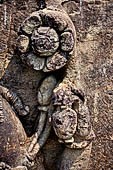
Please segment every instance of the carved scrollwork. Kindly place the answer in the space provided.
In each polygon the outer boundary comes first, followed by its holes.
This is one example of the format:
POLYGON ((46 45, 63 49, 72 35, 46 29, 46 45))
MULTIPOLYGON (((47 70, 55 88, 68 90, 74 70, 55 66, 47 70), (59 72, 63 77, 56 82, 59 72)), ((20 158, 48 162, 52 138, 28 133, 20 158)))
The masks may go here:
POLYGON ((20 56, 25 63, 31 67, 36 70, 43 70, 44 72, 48 72, 57 70, 61 68, 66 65, 71 55, 73 54, 75 45, 76 38, 75 34, 75 30, 72 22, 68 16, 60 11, 56 11, 49 9, 45 9, 38 11, 34 12, 24 21, 19 30, 19 35, 17 43, 18 49, 20 53, 20 56))

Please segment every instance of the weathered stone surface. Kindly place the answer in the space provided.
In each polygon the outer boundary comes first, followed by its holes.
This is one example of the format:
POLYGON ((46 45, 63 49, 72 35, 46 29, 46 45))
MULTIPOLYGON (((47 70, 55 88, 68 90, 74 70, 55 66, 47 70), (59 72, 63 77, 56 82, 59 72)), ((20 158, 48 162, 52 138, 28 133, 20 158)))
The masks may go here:
POLYGON ((0 101, 2 104, 2 112, 4 116, 3 120, 0 124, 0 156, 0 162, 4 162, 11 166, 11 167, 15 167, 19 165, 21 165, 22 160, 24 157, 26 153, 26 145, 25 140, 26 142, 27 137, 21 123, 20 122, 13 111, 9 104, 7 103, 5 99, 3 99, 0 95, 0 101))
POLYGON ((113 123, 112 108, 113 104, 112 103, 112 89, 113 85, 112 81, 112 77, 113 63, 112 65, 113 57, 112 43, 113 33, 113 24, 112 19, 113 21, 112 1, 82 1, 81 7, 79 1, 78 3, 70 1, 70 2, 64 4, 66 10, 67 10, 75 25, 77 30, 77 62, 74 63, 74 57, 70 64, 69 74, 71 70, 75 70, 76 73, 74 77, 70 74, 67 75, 67 80, 71 80, 76 83, 78 81, 77 86, 81 85, 81 87, 85 90, 85 94, 87 94, 87 103, 91 116, 93 124, 93 127, 96 137, 93 143, 93 147, 89 167, 88 165, 88 170, 113 169, 112 155, 112 151, 111 147, 113 146, 113 142, 112 135, 113 128, 112 121, 113 123), (75 76, 76 78, 75 82, 74 80, 75 76), (71 67, 73 64, 73 68, 71 67))
POLYGON ((65 150, 62 155, 59 166, 59 170, 65 169, 66 170, 70 170, 68 169, 75 170, 86 170, 88 166, 88 162, 90 158, 90 156, 89 156, 91 152, 91 143, 87 148, 83 149, 77 149, 79 150, 71 149, 71 150, 67 148, 65 150), (70 157, 72 158, 70 161, 70 157), (84 163, 83 161, 84 159, 84 163))
POLYGON ((55 88, 56 84, 56 78, 54 76, 50 76, 46 78, 45 78, 41 85, 39 89, 37 99, 38 97, 38 103, 41 105, 46 105, 50 104, 53 90, 55 88))
POLYGON ((28 37, 24 35, 20 35, 18 38, 17 43, 18 48, 21 53, 25 53, 27 51, 29 43, 29 38, 28 37))
POLYGON ((59 111, 55 112, 52 117, 53 121, 53 127, 57 136, 61 139, 68 139, 72 138, 72 137, 74 134, 76 130, 77 124, 77 113, 73 110, 69 108, 66 109, 61 111, 59 111))
MULTIPOLYGON (((90 1, 86 0, 82 1, 70 1, 66 3, 63 3, 65 8, 69 14, 75 25, 77 32, 77 47, 76 51, 77 53, 76 57, 73 57, 69 63, 67 70, 67 75, 64 81, 66 82, 72 82, 78 86, 83 88, 85 92, 87 100, 87 104, 90 111, 92 117, 93 127, 96 135, 96 139, 93 143, 93 146, 91 158, 88 170, 113 169, 112 156, 112 147, 113 137, 112 133, 113 129, 112 110, 112 94, 113 88, 112 78, 113 80, 112 74, 113 66, 112 62, 113 58, 113 48, 112 41, 113 33, 112 29, 113 25, 112 21, 113 19, 112 5, 112 1, 90 1)), ((38 114, 36 107, 37 103, 37 98, 36 94, 38 85, 40 81, 44 76, 43 72, 39 73, 25 66, 17 56, 13 55, 16 42, 18 29, 21 24, 24 20, 31 13, 37 10, 37 3, 35 0, 23 1, 13 0, 11 1, 6 1, 0 4, 0 37, 0 71, 1 83, 7 84, 8 87, 12 87, 19 95, 23 100, 30 108, 30 115, 23 122, 25 128, 29 135, 30 135, 33 128, 32 125, 38 114), (7 21, 5 21, 5 16, 7 17, 7 21), (36 115, 33 113, 37 113, 36 115)), ((57 143, 57 139, 55 137, 55 143, 52 139, 54 135, 48 139, 48 141, 44 147, 43 151, 45 158, 45 168, 51 170, 56 169, 57 159, 61 154, 63 149, 61 145, 57 143)), ((83 159, 88 157, 89 154, 83 154, 83 159)), ((76 160, 73 156, 66 153, 64 157, 69 155, 76 160)), ((67 158, 65 162, 70 165, 67 158)), ((52 0, 46 2, 51 4, 52 0)), ((80 150, 77 151, 81 154, 80 150)))

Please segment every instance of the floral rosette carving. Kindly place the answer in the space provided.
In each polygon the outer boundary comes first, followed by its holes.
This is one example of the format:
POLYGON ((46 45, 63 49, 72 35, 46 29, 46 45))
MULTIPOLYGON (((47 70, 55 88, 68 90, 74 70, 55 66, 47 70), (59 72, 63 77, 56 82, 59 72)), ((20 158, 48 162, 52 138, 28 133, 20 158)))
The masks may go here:
POLYGON ((20 56, 24 62, 35 70, 42 70, 45 72, 54 71, 59 69, 66 65, 69 59, 73 54, 75 46, 75 37, 76 37, 75 33, 75 29, 71 20, 67 14, 59 11, 56 11, 48 9, 38 11, 34 12, 27 18, 25 20, 20 27, 19 32, 19 36, 17 42, 18 49, 20 53, 20 56))

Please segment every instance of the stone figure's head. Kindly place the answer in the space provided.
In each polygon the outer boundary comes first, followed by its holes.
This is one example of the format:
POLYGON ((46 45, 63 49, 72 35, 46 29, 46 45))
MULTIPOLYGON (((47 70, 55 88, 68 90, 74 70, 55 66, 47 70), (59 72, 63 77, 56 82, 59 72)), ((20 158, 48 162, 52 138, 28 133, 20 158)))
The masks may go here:
POLYGON ((31 67, 35 70, 43 70, 44 72, 48 72, 57 70, 61 68, 66 65, 71 55, 73 54, 75 45, 75 30, 73 24, 67 14, 59 11, 58 11, 46 9, 38 11, 32 13, 22 24, 19 29, 19 36, 17 42, 18 49, 20 53, 20 56, 24 63, 31 67))

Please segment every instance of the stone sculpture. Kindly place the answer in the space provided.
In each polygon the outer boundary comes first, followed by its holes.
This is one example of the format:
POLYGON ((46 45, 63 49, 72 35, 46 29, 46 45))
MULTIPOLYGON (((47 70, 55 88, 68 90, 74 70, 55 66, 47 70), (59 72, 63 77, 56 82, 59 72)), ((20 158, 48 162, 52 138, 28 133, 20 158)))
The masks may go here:
MULTIPOLYGON (((31 165, 28 166, 30 160, 34 161, 38 152, 43 146, 48 138, 52 126, 61 143, 65 144, 66 148, 64 151, 63 155, 59 169, 63 169, 67 170, 71 168, 76 169, 80 169, 78 163, 75 163, 75 168, 73 165, 74 160, 77 156, 75 150, 79 149, 78 150, 89 147, 91 148, 91 142, 94 137, 91 125, 89 112, 86 105, 85 96, 83 92, 75 87, 75 85, 62 83, 55 74, 57 71, 65 67, 68 67, 68 62, 72 55, 74 55, 76 48, 76 33, 75 28, 70 18, 61 5, 60 1, 47 1, 47 7, 38 11, 33 12, 21 25, 19 29, 18 35, 17 46, 18 55, 25 64, 32 69, 38 71, 42 71, 45 73, 45 77, 38 87, 37 100, 38 109, 40 113, 39 119, 35 134, 30 139, 29 146, 23 146, 24 149, 27 156, 24 157, 28 160, 24 168, 31 169, 31 165), (73 154, 72 159, 68 165, 66 160, 69 154, 71 160, 70 154, 73 154), (53 3, 53 6, 48 5, 53 3)), ((16 112, 20 115, 26 116, 29 112, 29 108, 23 105, 23 103, 19 97, 13 92, 2 86, 0 86, 0 94, 5 104, 4 109, 7 106, 11 112, 7 112, 9 116, 12 112, 16 112), (14 111, 10 107, 9 104, 13 106, 14 111)), ((16 166, 23 166, 23 162, 19 160, 17 164, 15 164, 8 162, 4 158, 1 160, 0 169, 6 169, 11 168, 5 164, 9 164, 13 168, 16 166)), ((11 130, 15 133, 13 134, 20 133, 18 130, 22 125, 19 120, 15 120, 20 122, 15 132, 13 126, 11 130)), ((85 169, 87 166, 87 164, 83 166, 82 165, 81 169, 85 169)), ((16 123, 11 119, 11 125, 16 123)), ((30 138, 25 137, 24 142, 30 138)), ((1 136, 4 133, 0 130, 1 136)), ((11 117, 17 117, 13 114, 11 117)), ((21 150, 21 146, 19 146, 19 150, 21 150)), ((24 160, 21 156, 19 152, 19 156, 24 160)), ((23 131, 21 135, 25 134, 26 135, 23 131)), ((3 151, 4 155, 6 151, 3 151)), ((3 112, 6 113, 6 110, 3 112)), ((14 147, 15 152, 17 152, 15 149, 14 147)), ((90 150, 88 153, 90 154, 90 150)))
POLYGON ((28 149, 33 137, 29 138, 27 138, 27 136, 21 123, 19 120, 17 115, 15 113, 16 110, 17 112, 22 114, 23 116, 28 113, 28 111, 24 109, 24 107, 20 100, 16 95, 16 94, 10 91, 6 88, 2 86, 0 86, 0 139, 1 137, 0 144, 0 169, 11 170, 26 170, 34 165, 38 147, 36 145, 34 149, 33 148, 34 151, 32 153, 32 160, 31 158, 29 152, 28 154, 28 149), (13 105, 14 109, 10 106, 10 104, 13 105))

